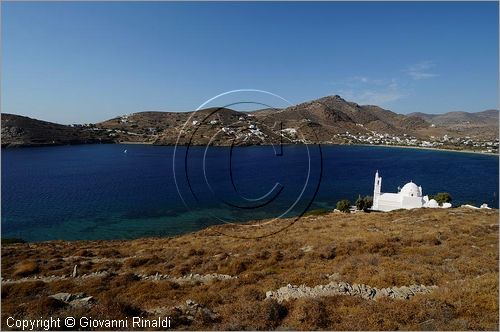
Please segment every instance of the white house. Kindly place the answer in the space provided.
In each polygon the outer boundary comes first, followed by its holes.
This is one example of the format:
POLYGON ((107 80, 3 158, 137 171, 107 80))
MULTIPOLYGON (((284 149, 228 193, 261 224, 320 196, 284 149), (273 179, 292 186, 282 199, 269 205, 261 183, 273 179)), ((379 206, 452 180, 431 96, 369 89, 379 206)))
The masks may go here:
MULTIPOLYGON (((426 207, 431 208, 440 208, 439 204, 433 199, 429 200, 428 196, 423 196, 422 187, 417 185, 411 181, 403 186, 398 193, 381 193, 381 187, 382 179, 379 175, 377 170, 375 177, 373 200, 372 210, 383 211, 389 211, 399 209, 409 209, 426 207)), ((444 203, 442 207, 445 208, 451 207, 450 203, 444 203)))

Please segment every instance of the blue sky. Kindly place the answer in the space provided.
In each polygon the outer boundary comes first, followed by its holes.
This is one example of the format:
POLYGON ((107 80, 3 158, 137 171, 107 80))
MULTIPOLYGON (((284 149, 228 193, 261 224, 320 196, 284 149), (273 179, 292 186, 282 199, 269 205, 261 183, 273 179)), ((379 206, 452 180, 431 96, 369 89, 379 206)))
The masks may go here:
POLYGON ((498 2, 470 3, 392 3, 197 3, 95 3, 2 3, 2 112, 20 114, 45 120, 63 123, 95 122, 123 114, 147 110, 184 111, 195 109, 206 100, 228 90, 250 88, 270 91, 296 103, 336 93, 359 104, 376 104, 400 113, 420 112, 439 113, 451 111, 478 111, 498 107, 498 2))

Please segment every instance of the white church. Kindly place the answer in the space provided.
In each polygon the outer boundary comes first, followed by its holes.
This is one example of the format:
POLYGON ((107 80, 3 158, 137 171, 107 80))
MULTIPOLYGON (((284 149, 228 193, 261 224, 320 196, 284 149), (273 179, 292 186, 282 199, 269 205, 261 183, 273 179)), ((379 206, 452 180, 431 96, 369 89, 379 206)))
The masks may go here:
POLYGON ((403 186, 398 193, 382 193, 381 190, 382 179, 377 171, 375 175, 375 180, 374 189, 372 210, 383 211, 389 211, 399 209, 410 209, 426 207, 431 208, 447 208, 451 207, 451 203, 445 203, 441 206, 433 199, 429 200, 428 196, 423 196, 422 187, 417 185, 411 181, 403 186))

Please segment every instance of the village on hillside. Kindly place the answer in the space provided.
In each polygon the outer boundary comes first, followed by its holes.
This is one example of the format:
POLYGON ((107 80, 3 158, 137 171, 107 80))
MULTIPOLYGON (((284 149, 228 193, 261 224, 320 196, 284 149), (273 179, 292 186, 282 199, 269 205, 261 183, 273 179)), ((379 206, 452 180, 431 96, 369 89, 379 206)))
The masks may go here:
MULTIPOLYGON (((381 145, 406 146, 411 147, 439 148, 444 149, 471 150, 480 151, 486 153, 498 153, 499 145, 499 139, 485 139, 467 136, 463 137, 454 137, 446 135, 440 137, 432 136, 425 140, 421 139, 405 134, 401 137, 384 133, 378 133, 372 130, 371 134, 354 134, 347 131, 344 133, 334 135, 334 138, 341 140, 345 144, 358 144, 381 145)), ((333 141, 327 143, 333 143, 333 141)))

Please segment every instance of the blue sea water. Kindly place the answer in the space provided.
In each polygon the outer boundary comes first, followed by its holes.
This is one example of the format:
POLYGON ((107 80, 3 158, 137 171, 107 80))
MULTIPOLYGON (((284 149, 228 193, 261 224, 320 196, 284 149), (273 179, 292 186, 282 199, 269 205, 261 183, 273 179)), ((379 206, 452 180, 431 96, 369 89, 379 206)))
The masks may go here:
POLYGON ((208 225, 282 216, 296 216, 308 209, 333 208, 337 200, 347 198, 353 201, 360 195, 372 195, 374 174, 377 169, 383 178, 382 191, 393 192, 410 180, 423 187, 424 195, 445 191, 452 195, 454 205, 487 203, 498 209, 499 160, 497 156, 426 150, 357 146, 283 146, 282 155, 278 147, 250 147, 226 148, 180 147, 174 152, 174 147, 142 145, 82 145, 13 149, 2 149, 1 225, 3 238, 16 237, 31 241, 93 239, 119 239, 182 234, 200 229, 208 225))

